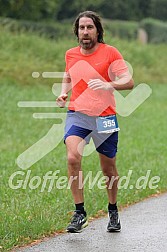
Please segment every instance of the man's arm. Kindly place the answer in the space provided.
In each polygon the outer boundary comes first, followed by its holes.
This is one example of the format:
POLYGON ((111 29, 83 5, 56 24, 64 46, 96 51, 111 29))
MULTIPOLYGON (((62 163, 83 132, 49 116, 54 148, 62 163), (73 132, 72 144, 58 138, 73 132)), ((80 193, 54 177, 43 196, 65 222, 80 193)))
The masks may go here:
POLYGON ((71 79, 70 77, 66 72, 63 78, 62 84, 61 93, 56 100, 57 103, 59 107, 65 107, 66 101, 68 97, 68 93, 71 89, 72 88, 71 83, 71 79))
POLYGON ((106 82, 99 79, 91 79, 88 83, 88 87, 94 90, 96 90, 100 89, 113 91, 114 89, 117 90, 124 90, 133 89, 134 85, 134 81, 129 74, 130 73, 126 73, 121 75, 119 75, 117 80, 110 82, 106 82))
POLYGON ((125 73, 119 76, 118 79, 110 83, 110 84, 112 87, 113 88, 117 90, 126 90, 133 89, 134 85, 134 81, 129 72, 125 73))

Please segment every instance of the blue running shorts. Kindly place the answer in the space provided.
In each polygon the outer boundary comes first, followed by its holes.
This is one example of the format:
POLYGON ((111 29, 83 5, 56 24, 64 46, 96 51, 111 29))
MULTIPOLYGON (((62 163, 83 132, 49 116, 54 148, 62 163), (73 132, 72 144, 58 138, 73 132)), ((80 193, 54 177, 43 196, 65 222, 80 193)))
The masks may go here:
POLYGON ((117 151, 118 137, 118 131, 113 133, 98 133, 96 126, 96 116, 89 116, 85 114, 78 112, 72 111, 68 111, 67 114, 65 130, 64 141, 65 142, 67 137, 73 135, 78 136, 85 140, 87 145, 89 143, 91 136, 92 138, 94 143, 97 151, 102 154, 103 154, 108 157, 111 158, 115 157, 117 151))

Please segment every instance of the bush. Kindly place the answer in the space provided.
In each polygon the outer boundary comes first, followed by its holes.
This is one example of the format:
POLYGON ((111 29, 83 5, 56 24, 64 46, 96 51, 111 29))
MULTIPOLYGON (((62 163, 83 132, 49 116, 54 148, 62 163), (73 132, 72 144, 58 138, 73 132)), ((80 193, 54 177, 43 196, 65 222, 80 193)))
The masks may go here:
POLYGON ((56 39, 63 36, 70 37, 72 36, 72 30, 71 25, 66 22, 67 23, 54 22, 56 23, 50 23, 38 22, 23 20, 17 20, 9 18, 0 18, 0 26, 1 26, 6 30, 8 30, 15 33, 28 32, 35 33, 41 36, 46 37, 53 39, 56 39))
POLYGON ((143 19, 140 23, 140 28, 142 28, 147 32, 148 38, 148 42, 153 43, 160 43, 167 42, 167 22, 165 22, 158 20, 150 18, 146 18, 148 19, 143 19))
POLYGON ((113 21, 105 19, 104 18, 103 22, 105 30, 110 33, 114 37, 116 37, 124 39, 132 40, 137 38, 138 23, 137 22, 129 21, 113 20, 113 21))
MULTIPOLYGON (((2 18, 1 16, 0 21, 0 26, 1 26, 6 30, 8 30, 15 33, 28 32, 35 33, 41 36, 46 37, 53 39, 56 39, 60 37, 67 37, 69 38, 74 37, 72 30, 72 25, 73 21, 71 20, 66 20, 59 22, 52 22, 54 21, 48 22, 38 22, 23 20, 18 20, 10 18, 2 18)), ((110 34, 114 37, 131 40, 137 38, 137 34, 138 24, 137 22, 128 21, 124 21, 114 20, 112 21, 108 19, 103 19, 103 23, 105 31, 105 32, 110 34)))

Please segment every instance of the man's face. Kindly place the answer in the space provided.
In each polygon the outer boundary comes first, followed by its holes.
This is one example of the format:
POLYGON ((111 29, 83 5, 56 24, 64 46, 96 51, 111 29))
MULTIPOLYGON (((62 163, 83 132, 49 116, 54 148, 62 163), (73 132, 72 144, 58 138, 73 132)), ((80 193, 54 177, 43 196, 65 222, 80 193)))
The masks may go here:
POLYGON ((83 17, 79 19, 79 25, 78 32, 79 44, 80 44, 82 48, 86 50, 91 49, 96 45, 98 37, 97 29, 92 19, 87 17, 83 17))

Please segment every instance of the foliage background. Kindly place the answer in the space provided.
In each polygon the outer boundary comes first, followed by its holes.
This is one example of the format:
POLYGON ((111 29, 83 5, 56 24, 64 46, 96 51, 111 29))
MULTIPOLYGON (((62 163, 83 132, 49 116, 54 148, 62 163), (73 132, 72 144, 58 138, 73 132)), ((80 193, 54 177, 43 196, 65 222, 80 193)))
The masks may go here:
POLYGON ((167 1, 165 0, 115 0, 95 0, 97 1, 90 0, 84 1, 86 0, 60 0, 35 0, 0 0, 0 16, 13 18, 20 19, 25 19, 37 21, 44 19, 60 20, 65 19, 71 18, 76 16, 76 14, 87 9, 91 10, 96 11, 103 17, 111 19, 130 20, 134 20, 138 21, 142 19, 147 17, 151 17, 156 19, 165 20, 167 19, 167 1))

